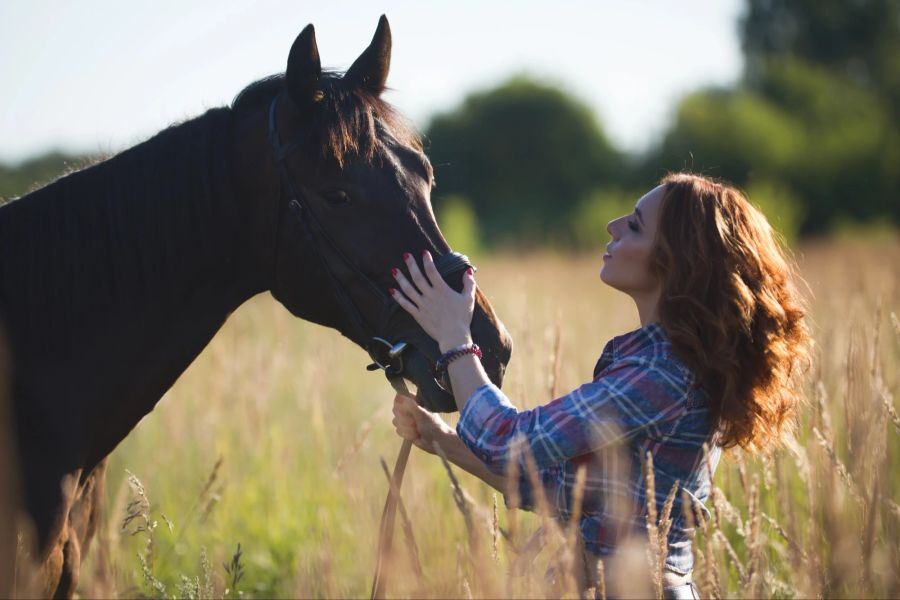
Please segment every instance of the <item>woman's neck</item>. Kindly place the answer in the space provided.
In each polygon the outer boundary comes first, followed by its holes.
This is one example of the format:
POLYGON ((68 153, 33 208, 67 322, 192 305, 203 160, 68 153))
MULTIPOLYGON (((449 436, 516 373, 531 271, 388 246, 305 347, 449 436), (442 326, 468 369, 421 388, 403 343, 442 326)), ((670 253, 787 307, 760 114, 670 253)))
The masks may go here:
POLYGON ((638 311, 641 328, 659 320, 658 311, 658 307, 660 292, 658 289, 645 295, 633 296, 638 311))

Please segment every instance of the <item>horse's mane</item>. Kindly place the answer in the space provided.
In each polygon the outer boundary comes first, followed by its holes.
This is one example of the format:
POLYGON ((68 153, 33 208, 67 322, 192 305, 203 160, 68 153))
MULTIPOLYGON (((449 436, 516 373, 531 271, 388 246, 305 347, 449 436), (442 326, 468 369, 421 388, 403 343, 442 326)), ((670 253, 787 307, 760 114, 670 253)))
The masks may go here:
MULTIPOLYGON (((315 143, 320 146, 324 155, 335 159, 341 165, 351 156, 370 161, 378 155, 378 127, 382 128, 400 144, 422 151, 423 147, 419 135, 406 119, 388 102, 344 79, 340 72, 324 71, 320 79, 320 96, 313 105, 310 126, 310 132, 315 143)), ((238 113, 258 108, 285 89, 285 74, 278 74, 261 79, 249 85, 237 95, 232 104, 233 110, 238 113)))
MULTIPOLYGON (((146 141, 101 162, 63 176, 44 187, 0 206, 0 313, 10 309, 33 314, 50 314, 62 307, 73 315, 83 314, 88 303, 96 305, 93 310, 118 303, 126 297, 144 297, 150 289, 158 295, 163 282, 173 283, 173 278, 189 279, 196 265, 209 264, 210 254, 225 249, 238 253, 229 237, 237 226, 237 207, 232 196, 227 151, 232 122, 247 111, 259 109, 285 88, 285 75, 274 75, 252 83, 237 95, 231 107, 215 108, 194 119, 170 126, 146 141)), ((312 141, 321 145, 322 152, 342 163, 349 157, 370 161, 379 155, 379 130, 403 145, 421 150, 421 141, 412 127, 387 102, 345 81, 339 73, 325 72, 321 79, 321 93, 308 123, 312 141)))
POLYGON ((230 190, 226 152, 231 110, 222 107, 163 130, 150 139, 107 160, 66 175, 44 187, 0 207, 0 307, 33 313, 61 309, 83 310, 88 302, 96 305, 93 310, 146 292, 164 279, 171 280, 173 268, 188 273, 192 262, 208 259, 210 252, 220 247, 221 226, 228 218, 234 219, 236 210, 230 190))

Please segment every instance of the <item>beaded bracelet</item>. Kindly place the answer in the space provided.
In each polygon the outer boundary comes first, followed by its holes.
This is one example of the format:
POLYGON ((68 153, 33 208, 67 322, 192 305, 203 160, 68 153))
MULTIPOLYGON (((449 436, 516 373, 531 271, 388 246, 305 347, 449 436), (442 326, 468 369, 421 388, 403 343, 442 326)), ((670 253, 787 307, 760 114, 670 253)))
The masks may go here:
POLYGON ((441 355, 435 363, 434 370, 435 376, 439 376, 445 371, 451 362, 459 358, 468 354, 472 354, 481 359, 483 355, 481 350, 477 344, 465 344, 455 347, 441 355))

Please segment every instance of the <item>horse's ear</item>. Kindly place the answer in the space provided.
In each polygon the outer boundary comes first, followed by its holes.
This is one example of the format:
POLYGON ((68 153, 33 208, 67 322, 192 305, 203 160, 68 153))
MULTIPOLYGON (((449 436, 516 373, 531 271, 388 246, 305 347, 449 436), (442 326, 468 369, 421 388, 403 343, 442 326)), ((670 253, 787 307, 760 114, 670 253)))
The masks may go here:
POLYGON ((299 106, 309 105, 317 95, 321 73, 321 66, 313 24, 308 24, 294 41, 289 54, 286 75, 286 84, 289 94, 294 102, 299 106))
POLYGON ((378 95, 384 90, 390 66, 391 44, 391 33, 387 18, 383 14, 379 20, 378 26, 371 43, 356 60, 347 71, 345 78, 378 95))

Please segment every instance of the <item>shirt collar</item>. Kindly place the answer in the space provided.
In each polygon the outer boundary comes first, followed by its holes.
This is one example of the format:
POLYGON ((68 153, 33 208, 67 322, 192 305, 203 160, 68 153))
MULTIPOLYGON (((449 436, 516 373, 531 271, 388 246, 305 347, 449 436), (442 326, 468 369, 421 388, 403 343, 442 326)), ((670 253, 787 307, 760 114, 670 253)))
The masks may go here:
POLYGON ((613 358, 616 359, 634 354, 647 347, 663 343, 667 341, 662 325, 658 320, 633 331, 617 336, 612 339, 613 358))

